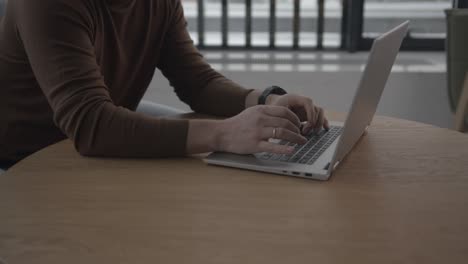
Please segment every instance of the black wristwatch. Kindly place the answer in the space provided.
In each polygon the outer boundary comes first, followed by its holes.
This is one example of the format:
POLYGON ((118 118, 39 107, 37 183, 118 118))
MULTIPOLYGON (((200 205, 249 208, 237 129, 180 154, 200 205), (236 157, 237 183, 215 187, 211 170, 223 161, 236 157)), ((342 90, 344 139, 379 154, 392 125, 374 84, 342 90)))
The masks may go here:
POLYGON ((281 87, 275 86, 271 86, 267 88, 266 88, 259 97, 258 100, 258 104, 260 105, 264 105, 266 102, 267 97, 272 94, 279 95, 283 95, 288 93, 283 89, 281 87))

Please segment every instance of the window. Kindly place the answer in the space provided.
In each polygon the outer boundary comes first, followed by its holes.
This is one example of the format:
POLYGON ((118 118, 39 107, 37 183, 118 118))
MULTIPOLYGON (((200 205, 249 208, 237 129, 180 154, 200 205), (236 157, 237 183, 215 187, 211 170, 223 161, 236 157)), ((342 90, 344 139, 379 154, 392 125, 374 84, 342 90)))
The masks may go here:
POLYGON ((186 16, 189 22, 190 33, 194 39, 202 48, 208 46, 221 48, 225 47, 258 48, 329 49, 338 48, 352 50, 365 50, 369 49, 375 37, 405 20, 411 20, 410 32, 403 44, 403 49, 411 49, 440 50, 444 48, 445 28, 445 17, 444 10, 452 7, 452 0, 183 0, 186 16), (252 3, 248 9, 248 3, 252 3), (247 15, 251 12, 251 18, 247 15))
POLYGON ((411 38, 436 39, 441 39, 445 38, 446 27, 444 10, 450 8, 452 4, 450 0, 366 0, 364 14, 364 25, 363 36, 374 38, 380 34, 392 28, 397 24, 407 20, 411 20, 410 31, 411 38))

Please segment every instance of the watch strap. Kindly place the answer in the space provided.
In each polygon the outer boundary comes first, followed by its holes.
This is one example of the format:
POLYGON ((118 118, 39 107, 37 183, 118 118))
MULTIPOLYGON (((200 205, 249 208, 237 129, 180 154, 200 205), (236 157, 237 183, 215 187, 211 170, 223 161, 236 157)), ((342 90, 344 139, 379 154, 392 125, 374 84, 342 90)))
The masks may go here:
POLYGON ((283 95, 288 93, 285 90, 278 86, 271 86, 267 88, 266 88, 259 97, 258 102, 259 105, 264 105, 266 102, 268 96, 272 94, 279 95, 283 95))

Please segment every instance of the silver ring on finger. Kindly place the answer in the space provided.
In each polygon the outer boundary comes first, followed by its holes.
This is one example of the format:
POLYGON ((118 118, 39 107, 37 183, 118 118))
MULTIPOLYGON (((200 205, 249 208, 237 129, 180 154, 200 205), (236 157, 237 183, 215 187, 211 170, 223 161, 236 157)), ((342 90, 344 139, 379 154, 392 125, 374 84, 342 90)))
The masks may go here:
POLYGON ((273 128, 273 137, 271 138, 276 139, 277 133, 277 128, 273 128))

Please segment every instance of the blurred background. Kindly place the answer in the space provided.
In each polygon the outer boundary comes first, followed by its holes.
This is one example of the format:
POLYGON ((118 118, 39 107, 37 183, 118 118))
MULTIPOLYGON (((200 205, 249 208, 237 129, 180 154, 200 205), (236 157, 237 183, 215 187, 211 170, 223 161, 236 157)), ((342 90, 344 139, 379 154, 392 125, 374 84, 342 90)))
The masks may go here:
MULTIPOLYGON (((466 70, 460 71, 456 81, 449 82, 453 79, 448 71, 448 39, 446 11, 468 6, 468 0, 270 0, 182 0, 190 34, 194 42, 211 65, 229 78, 247 87, 262 89, 274 84, 282 87, 292 93, 298 93, 312 97, 317 104, 331 111, 346 112, 349 108, 374 38, 405 20, 411 20, 410 31, 406 38, 389 80, 378 109, 378 114, 418 121, 442 127, 453 128, 455 107, 461 88, 460 78, 466 70)), ((144 99, 189 110, 175 95, 167 81, 158 70, 144 99)))
POLYGON ((227 34, 227 45, 231 47, 246 44, 246 29, 247 23, 251 23, 252 33, 252 45, 259 47, 269 45, 269 33, 272 13, 276 27, 274 31, 277 46, 282 47, 293 46, 293 32, 296 4, 299 18, 299 46, 304 47, 316 47, 322 45, 326 48, 332 48, 341 47, 343 39, 349 38, 351 34, 359 33, 348 30, 351 15, 353 23, 363 23, 362 37, 375 37, 391 28, 396 24, 407 19, 412 20, 411 36, 418 39, 432 40, 432 49, 442 50, 444 44, 439 41, 444 38, 446 30, 444 10, 452 7, 452 0, 376 0, 354 1, 332 0, 323 1, 311 0, 296 1, 292 0, 226 0, 207 0, 203 1, 193 0, 183 0, 191 34, 197 44, 200 33, 204 34, 204 46, 214 46, 222 44, 222 36, 223 26, 226 26, 227 34), (202 12, 204 18, 203 25, 199 26, 198 14, 202 12), (251 4, 251 22, 246 18, 249 11, 246 7, 251 4), (318 31, 322 36, 322 43, 317 43, 318 31), (205 31, 198 31, 202 26, 205 31))
MULTIPOLYGON (((401 53, 395 65, 378 110, 378 114, 408 119, 444 127, 453 127, 454 117, 451 108, 447 89, 445 41, 447 28, 444 10, 452 8, 454 1, 446 0, 312 0, 182 0, 191 36, 212 66, 230 78, 247 87, 264 88, 275 83, 291 92, 303 94, 312 97, 316 103, 328 110, 346 112, 349 108, 373 39, 380 34, 406 20, 411 20, 411 28, 401 53)), ((173 94, 168 84, 158 73, 146 98, 153 101, 187 109, 173 94)))

